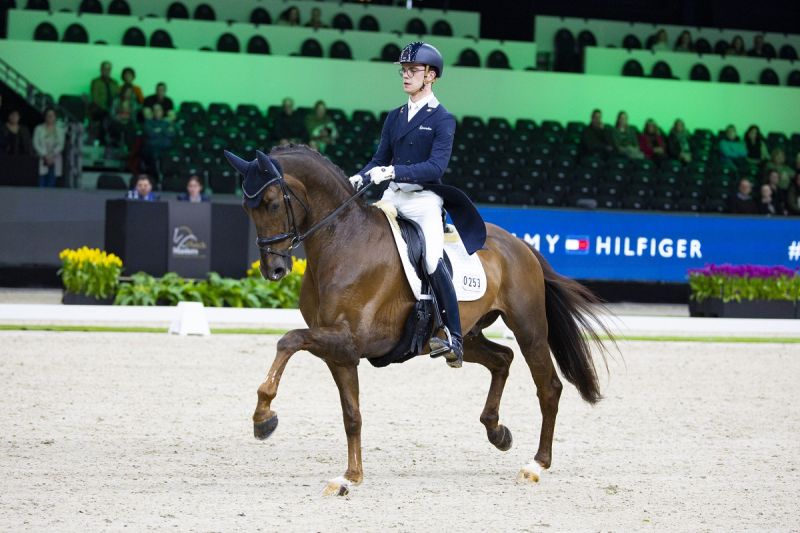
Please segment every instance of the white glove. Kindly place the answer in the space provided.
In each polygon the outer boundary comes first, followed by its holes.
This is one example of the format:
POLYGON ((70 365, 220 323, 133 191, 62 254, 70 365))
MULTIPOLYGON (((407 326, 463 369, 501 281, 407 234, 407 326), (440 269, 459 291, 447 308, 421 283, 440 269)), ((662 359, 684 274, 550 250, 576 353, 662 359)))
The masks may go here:
POLYGON ((352 186, 355 190, 357 190, 361 188, 363 184, 363 177, 359 174, 355 174, 349 178, 349 180, 352 186))
POLYGON ((384 181, 392 179, 395 177, 394 170, 394 166, 388 166, 386 167, 375 167, 368 172, 370 178, 373 183, 378 184, 384 181))

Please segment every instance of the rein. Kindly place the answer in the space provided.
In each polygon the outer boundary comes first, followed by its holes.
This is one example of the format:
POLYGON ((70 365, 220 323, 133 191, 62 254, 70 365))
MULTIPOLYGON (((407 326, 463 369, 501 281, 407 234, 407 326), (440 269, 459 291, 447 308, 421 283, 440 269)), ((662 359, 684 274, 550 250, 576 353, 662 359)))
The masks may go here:
POLYGON ((308 214, 308 209, 284 180, 282 175, 270 182, 265 187, 277 181, 281 188, 287 213, 287 225, 291 227, 290 231, 267 237, 260 237, 255 240, 258 248, 268 253, 284 257, 289 257, 293 249, 300 245, 303 241, 332 220, 347 206, 366 192, 374 183, 369 183, 354 194, 304 233, 299 233, 296 224, 290 196, 294 196, 308 214), (270 245, 284 241, 291 239, 289 247, 285 250, 273 250, 270 245))

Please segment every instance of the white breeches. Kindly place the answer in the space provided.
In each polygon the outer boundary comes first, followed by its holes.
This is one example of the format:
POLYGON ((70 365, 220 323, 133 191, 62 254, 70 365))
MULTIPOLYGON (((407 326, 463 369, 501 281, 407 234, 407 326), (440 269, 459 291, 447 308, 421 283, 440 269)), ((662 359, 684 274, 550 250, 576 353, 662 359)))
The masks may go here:
POLYGON ((438 262, 443 256, 444 235, 442 217, 443 199, 432 191, 423 190, 408 192, 390 187, 384 192, 382 200, 393 204, 399 213, 415 222, 420 226, 425 237, 426 251, 426 268, 429 275, 436 270, 438 262))

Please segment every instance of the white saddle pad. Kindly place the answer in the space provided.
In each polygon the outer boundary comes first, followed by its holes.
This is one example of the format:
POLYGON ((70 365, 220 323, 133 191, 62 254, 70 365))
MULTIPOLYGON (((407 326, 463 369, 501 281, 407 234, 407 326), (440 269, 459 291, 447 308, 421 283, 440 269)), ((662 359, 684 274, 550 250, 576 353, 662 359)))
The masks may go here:
MULTIPOLYGON (((469 255, 466 250, 460 237, 453 226, 449 225, 449 231, 445 233, 444 248, 453 268, 453 282, 458 301, 472 301, 480 299, 485 293, 487 284, 485 271, 477 254, 469 255)), ((421 297, 421 281, 409 259, 407 245, 402 236, 397 220, 397 211, 393 204, 387 202, 379 201, 373 205, 383 211, 390 225, 407 280, 414 295, 419 301, 421 297)))

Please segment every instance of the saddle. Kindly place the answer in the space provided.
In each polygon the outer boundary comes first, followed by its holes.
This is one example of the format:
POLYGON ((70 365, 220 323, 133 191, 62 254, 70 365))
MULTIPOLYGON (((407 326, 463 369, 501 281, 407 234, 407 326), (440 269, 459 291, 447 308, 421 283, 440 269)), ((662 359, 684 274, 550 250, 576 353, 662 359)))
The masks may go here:
MULTIPOLYGON (((401 339, 389 353, 380 357, 367 359, 374 367, 384 367, 394 363, 401 363, 423 353, 433 333, 435 324, 437 329, 441 326, 439 313, 435 312, 436 307, 434 294, 431 289, 425 264, 425 237, 419 225, 413 221, 397 214, 396 221, 403 239, 406 245, 408 258, 422 284, 420 289, 421 295, 408 317, 406 321, 401 339)), ((452 268, 445 252, 444 258, 448 268, 452 274, 452 268)))
MULTIPOLYGON (((407 281, 417 301, 406 321, 401 339, 391 351, 383 356, 368 359, 370 363, 377 367, 382 367, 392 363, 400 363, 419 355, 426 353, 431 335, 441 327, 441 317, 431 289, 425 264, 425 237, 419 225, 397 213, 393 205, 379 201, 373 205, 383 211, 391 228, 407 281)), ((445 238, 443 259, 450 273, 458 282, 453 284, 459 301, 473 301, 482 297, 486 289, 486 275, 477 253, 469 256, 458 234, 453 226, 445 224, 445 238)))

